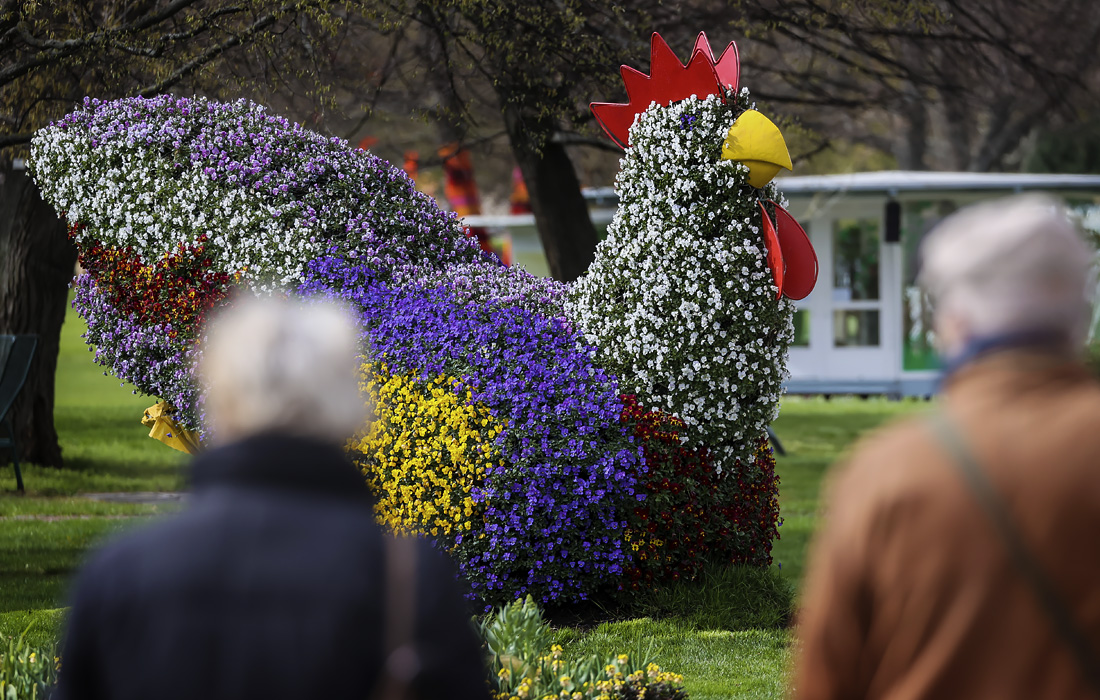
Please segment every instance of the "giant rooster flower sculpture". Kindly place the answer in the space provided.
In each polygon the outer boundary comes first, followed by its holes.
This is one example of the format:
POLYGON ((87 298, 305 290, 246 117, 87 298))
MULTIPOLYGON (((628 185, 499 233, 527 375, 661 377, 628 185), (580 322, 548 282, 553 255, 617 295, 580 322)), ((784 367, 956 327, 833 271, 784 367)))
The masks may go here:
MULTIPOLYGON (((624 149, 630 146, 629 131, 637 115, 654 103, 665 106, 692 96, 700 99, 715 94, 725 101, 727 92, 737 94, 739 78, 739 55, 735 43, 731 42, 719 59, 715 59, 705 34, 700 32, 687 65, 682 64, 661 36, 654 32, 651 41, 651 76, 625 65, 620 69, 628 94, 628 103, 592 103, 591 109, 608 136, 624 149)), ((804 298, 812 291, 817 279, 817 257, 804 230, 787 211, 772 201, 768 201, 776 213, 773 223, 761 201, 760 206, 768 259, 778 293, 797 300, 804 298)), ((760 190, 774 178, 780 169, 792 170, 792 162, 785 142, 777 126, 760 112, 748 108, 741 114, 727 132, 722 149, 722 158, 742 163, 748 168, 748 184, 760 190)))
MULTIPOLYGON (((232 302, 233 287, 336 297, 360 313, 364 377, 376 399, 376 420, 347 446, 377 495, 376 514, 390 528, 426 536, 455 560, 473 595, 489 604, 532 595, 545 602, 577 601, 651 581, 691 578, 710 566, 734 562, 767 565, 778 516, 774 462, 761 436, 777 405, 786 348, 792 338, 791 300, 775 296, 758 200, 778 200, 778 192, 756 176, 787 164, 765 151, 778 135, 753 127, 745 94, 730 91, 738 69, 735 51, 714 62, 706 48, 690 74, 703 76, 684 99, 667 95, 638 114, 623 112, 614 132, 630 143, 619 180, 621 208, 587 275, 571 288, 484 257, 454 217, 442 212, 399 171, 371 154, 291 123, 248 101, 224 103, 168 96, 87 103, 34 136, 29 167, 47 200, 67 217, 86 272, 78 282, 74 305, 86 319, 97 362, 161 401, 144 416, 154 436, 189 452, 198 446, 183 429, 204 430, 203 399, 192 380, 206 311, 232 302), (723 158, 723 138, 739 122, 728 142, 740 162, 723 158)), ((686 72, 665 47, 660 47, 654 78, 686 72)))
POLYGON ((772 180, 781 169, 792 169, 791 157, 779 129, 750 102, 747 89, 739 87, 740 69, 737 48, 732 42, 716 60, 705 35, 700 33, 688 62, 684 65, 658 33, 652 35, 650 75, 624 65, 621 70, 628 97, 627 103, 593 103, 592 111, 610 138, 625 150, 616 184, 620 206, 587 276, 578 281, 573 292, 574 313, 588 340, 600 349, 600 359, 619 374, 626 390, 642 403, 683 419, 688 443, 717 455, 719 467, 731 468, 744 461, 778 411, 788 347, 793 337, 793 300, 805 298, 816 284, 817 259, 806 233, 780 203, 782 199, 772 180))

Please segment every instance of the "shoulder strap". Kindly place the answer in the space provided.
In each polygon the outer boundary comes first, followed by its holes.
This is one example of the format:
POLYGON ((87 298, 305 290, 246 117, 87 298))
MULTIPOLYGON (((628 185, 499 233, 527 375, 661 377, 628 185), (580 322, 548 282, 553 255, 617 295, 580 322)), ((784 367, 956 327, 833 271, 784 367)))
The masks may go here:
POLYGON ((406 700, 413 697, 410 691, 411 683, 420 672, 420 659, 415 647, 416 589, 417 567, 415 538, 385 536, 385 563, 384 658, 379 677, 371 697, 375 700, 406 700))
POLYGON ((1029 585, 1057 634, 1070 649, 1080 670, 1095 693, 1100 697, 1100 665, 1090 642, 1075 621, 1050 580, 1026 546, 1005 503, 969 448, 963 435, 945 412, 938 410, 931 417, 931 428, 941 445, 952 458, 952 463, 992 523, 1018 572, 1029 585))

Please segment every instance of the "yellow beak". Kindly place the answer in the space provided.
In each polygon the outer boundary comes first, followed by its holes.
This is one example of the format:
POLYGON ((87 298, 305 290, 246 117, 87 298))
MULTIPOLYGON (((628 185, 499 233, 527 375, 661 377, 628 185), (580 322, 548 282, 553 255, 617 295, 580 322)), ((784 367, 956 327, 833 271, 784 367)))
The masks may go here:
POLYGON ((786 144, 778 127, 760 112, 753 110, 747 110, 741 114, 731 127, 723 144, 722 159, 740 161, 749 168, 748 183, 758 189, 763 187, 774 178, 781 168, 792 170, 793 166, 786 144))

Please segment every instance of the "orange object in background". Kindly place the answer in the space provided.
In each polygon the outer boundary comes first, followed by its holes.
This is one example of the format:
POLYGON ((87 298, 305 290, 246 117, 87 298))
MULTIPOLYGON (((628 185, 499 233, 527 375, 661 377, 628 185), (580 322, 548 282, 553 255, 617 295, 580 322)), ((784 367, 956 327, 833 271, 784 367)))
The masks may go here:
POLYGON ((510 212, 513 214, 526 214, 532 212, 529 193, 521 171, 518 165, 514 167, 512 175, 512 192, 510 198, 510 212))
MULTIPOLYGON (((460 217, 482 214, 479 194, 474 176, 470 151, 453 143, 440 148, 438 152, 442 160, 444 175, 444 195, 452 210, 460 217)), ((467 235, 476 236, 481 250, 496 254, 507 265, 511 265, 512 255, 511 237, 507 235, 495 242, 484 227, 466 227, 467 235)), ((435 183, 426 175, 422 180, 419 168, 419 153, 413 149, 404 153, 403 169, 416 188, 432 196, 436 196, 435 183)), ((513 213, 530 213, 528 193, 518 167, 513 172, 513 190, 511 198, 511 209, 513 213)), ((380 141, 375 136, 366 136, 358 144, 360 149, 367 150, 380 141)))
POLYGON ((438 152, 442 160, 445 176, 444 193, 454 212, 460 217, 482 214, 479 195, 474 177, 470 152, 464 148, 459 148, 458 144, 449 144, 440 148, 438 152))
POLYGON ((505 265, 511 266, 512 262, 512 237, 510 233, 506 233, 492 240, 491 243, 493 252, 497 254, 505 265))
POLYGON ((403 168, 405 172, 414 183, 414 185, 418 184, 419 172, 419 154, 416 150, 405 151, 403 168))
MULTIPOLYGON (((438 152, 442 159, 445 178, 444 183, 444 193, 454 212, 460 217, 482 214, 479 194, 474 176, 470 151, 453 142, 440 148, 438 152)), ((494 248, 487 230, 483 227, 467 227, 468 235, 476 236, 482 250, 499 255, 505 264, 511 264, 511 252, 510 241, 499 251, 494 248)))

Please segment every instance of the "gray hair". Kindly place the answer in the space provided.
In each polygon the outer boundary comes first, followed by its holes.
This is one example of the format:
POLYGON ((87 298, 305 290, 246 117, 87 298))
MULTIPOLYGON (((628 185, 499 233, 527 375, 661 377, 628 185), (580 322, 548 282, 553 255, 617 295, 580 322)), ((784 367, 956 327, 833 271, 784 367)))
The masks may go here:
POLYGON ((1026 194, 966 207, 947 218, 923 240, 920 283, 932 298, 936 315, 950 314, 964 321, 972 337, 1020 331, 1041 330, 1062 334, 1077 347, 1084 341, 1090 316, 1091 296, 1090 286, 1092 253, 1061 203, 1046 195, 1026 194))
POLYGON ((206 415, 214 442, 225 442, 260 433, 275 432, 319 439, 340 443, 364 426, 370 412, 360 390, 357 327, 351 312, 332 303, 316 301, 302 303, 271 297, 242 298, 211 319, 198 368, 205 394, 206 415))

